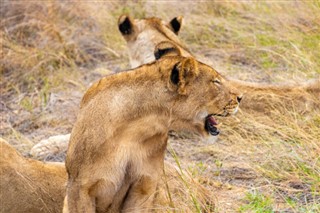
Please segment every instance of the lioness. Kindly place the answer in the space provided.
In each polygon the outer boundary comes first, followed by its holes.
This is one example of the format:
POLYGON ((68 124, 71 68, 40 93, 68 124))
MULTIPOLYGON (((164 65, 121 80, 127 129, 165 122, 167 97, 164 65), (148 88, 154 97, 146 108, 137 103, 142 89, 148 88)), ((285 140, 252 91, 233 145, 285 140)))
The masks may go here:
POLYGON ((67 176, 64 164, 62 163, 47 163, 25 158, 6 142, 0 138, 0 205, 0 212, 7 213, 40 213, 45 212, 52 213, 61 212, 63 205, 63 200, 65 193, 66 182, 67 176))
MULTIPOLYGON (((180 52, 182 56, 188 57, 193 56, 186 46, 181 41, 178 36, 182 25, 183 19, 181 16, 176 17, 171 20, 172 21, 166 22, 158 18, 133 19, 133 18, 127 15, 122 15, 119 17, 118 24, 119 30, 127 42, 131 67, 136 67, 153 61, 158 57, 153 54, 155 46, 162 42, 171 41, 180 52)), ((245 93, 243 102, 241 108, 247 111, 258 111, 266 113, 269 113, 269 109, 275 107, 269 106, 276 104, 281 105, 288 103, 289 108, 292 104, 292 100, 301 105, 309 106, 313 104, 305 104, 315 98, 320 99, 320 77, 318 78, 306 83, 297 85, 272 85, 252 83, 231 79, 230 81, 233 86, 245 93)), ((44 140, 34 146, 31 151, 32 155, 39 158, 43 158, 46 156, 66 151, 70 135, 71 134, 65 135, 55 136, 46 140, 44 140)), ((168 52, 168 48, 162 50, 168 52)))
POLYGON ((212 68, 195 60, 191 57, 186 58, 180 56, 178 51, 173 48, 164 53, 162 48, 158 48, 156 54, 174 55, 176 56, 166 56, 152 63, 144 65, 132 70, 105 77, 96 83, 87 91, 82 100, 77 120, 72 131, 66 159, 66 166, 68 174, 67 195, 65 201, 64 212, 146 212, 150 207, 159 177, 162 172, 167 139, 169 130, 187 129, 196 132, 204 137, 220 134, 217 128, 216 116, 227 116, 237 111, 241 96, 229 86, 227 81, 212 68))

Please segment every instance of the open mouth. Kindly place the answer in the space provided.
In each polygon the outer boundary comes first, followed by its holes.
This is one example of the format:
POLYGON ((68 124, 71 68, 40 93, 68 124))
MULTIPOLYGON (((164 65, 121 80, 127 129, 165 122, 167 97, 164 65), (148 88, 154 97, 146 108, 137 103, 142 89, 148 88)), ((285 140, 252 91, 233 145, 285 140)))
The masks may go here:
POLYGON ((216 136, 220 133, 218 129, 217 128, 218 123, 217 122, 215 118, 214 119, 214 115, 210 114, 212 115, 208 115, 205 119, 205 128, 208 133, 214 136, 216 136))

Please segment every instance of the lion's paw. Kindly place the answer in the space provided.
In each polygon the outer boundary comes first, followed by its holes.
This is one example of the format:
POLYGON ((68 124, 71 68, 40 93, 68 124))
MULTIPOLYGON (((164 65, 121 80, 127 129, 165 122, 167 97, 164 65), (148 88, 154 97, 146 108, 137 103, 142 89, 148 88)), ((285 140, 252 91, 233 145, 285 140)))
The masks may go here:
POLYGON ((38 159, 42 159, 42 160, 49 156, 52 156, 60 154, 66 151, 67 149, 70 137, 70 134, 65 134, 67 135, 58 135, 50 137, 47 139, 42 140, 31 149, 30 154, 34 157, 38 159))

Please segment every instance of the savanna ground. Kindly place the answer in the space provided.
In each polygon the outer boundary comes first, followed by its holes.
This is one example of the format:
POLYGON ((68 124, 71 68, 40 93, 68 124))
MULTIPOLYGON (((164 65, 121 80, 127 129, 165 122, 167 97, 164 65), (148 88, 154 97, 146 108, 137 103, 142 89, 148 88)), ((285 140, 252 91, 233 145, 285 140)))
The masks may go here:
MULTIPOLYGON (((26 156, 34 144, 53 135, 70 133, 74 122, 82 95, 92 82, 107 74, 124 70, 129 67, 126 45, 117 29, 117 18, 124 12, 138 18, 156 16, 168 21, 175 16, 184 15, 184 21, 180 37, 197 57, 227 76, 248 81, 280 84, 287 83, 301 83, 320 75, 320 1, 244 1, 212 2, 136 1, 132 2, 124 0, 118 2, 90 1, 67 2, 54 0, 48 1, 13 1, 1 0, 1 136, 26 156)), ((215 212, 320 212, 320 107, 312 108, 308 107, 308 101, 302 109, 295 107, 293 98, 291 107, 277 105, 269 109, 268 113, 240 111, 236 116, 221 122, 222 134, 215 144, 205 144, 190 135, 176 137, 171 137, 167 155, 167 160, 180 166, 211 192, 215 198, 215 212)), ((175 205, 178 210, 181 205, 194 205, 197 212, 196 197, 191 194, 189 200, 175 205)), ((185 183, 186 189, 193 183, 185 183)))

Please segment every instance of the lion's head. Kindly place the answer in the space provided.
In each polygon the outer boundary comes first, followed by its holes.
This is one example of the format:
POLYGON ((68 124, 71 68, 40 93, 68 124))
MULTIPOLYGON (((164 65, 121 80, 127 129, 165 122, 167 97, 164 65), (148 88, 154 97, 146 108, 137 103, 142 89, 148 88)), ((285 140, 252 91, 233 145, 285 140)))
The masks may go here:
POLYGON ((227 80, 211 67, 200 62, 191 57, 181 58, 181 53, 174 43, 166 41, 157 45, 155 52, 156 57, 160 58, 159 62, 160 64, 162 60, 170 64, 169 66, 171 70, 166 71, 167 86, 171 95, 175 98, 174 102, 173 112, 180 119, 172 120, 172 130, 191 129, 199 133, 203 136, 215 136, 219 134, 217 127, 218 123, 216 118, 228 116, 236 113, 238 109, 242 96, 233 88, 229 84, 227 80), (174 57, 170 57, 168 56, 178 55, 174 57))
POLYGON ((180 30, 182 23, 183 18, 180 16, 174 18, 168 23, 158 18, 154 17, 142 19, 133 19, 132 17, 125 15, 119 16, 118 24, 119 30, 127 42, 128 47, 131 67, 136 67, 142 64, 150 63, 155 60, 155 56, 153 55, 153 51, 156 45, 164 41, 170 41, 174 43, 180 50, 183 56, 188 57, 192 55, 186 47, 180 40, 177 36, 180 30))

